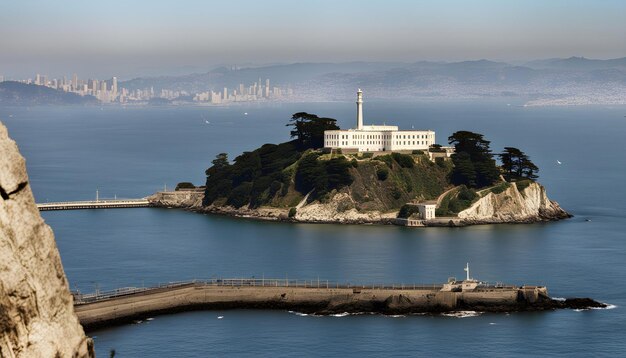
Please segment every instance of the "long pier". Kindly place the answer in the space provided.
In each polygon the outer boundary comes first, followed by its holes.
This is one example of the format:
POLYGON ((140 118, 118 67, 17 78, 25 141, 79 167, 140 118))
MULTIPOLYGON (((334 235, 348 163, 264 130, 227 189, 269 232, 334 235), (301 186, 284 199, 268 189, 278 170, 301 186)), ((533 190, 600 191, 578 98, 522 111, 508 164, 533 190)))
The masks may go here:
POLYGON ((318 280, 251 279, 214 279, 177 282, 146 288, 124 288, 111 291, 84 294, 74 293, 76 315, 86 330, 145 319, 160 314, 194 310, 251 309, 277 309, 319 314, 352 313, 370 312, 388 314, 425 313, 430 312, 436 313, 460 310, 479 310, 501 312, 537 309, 553 309, 553 301, 549 298, 545 287, 525 286, 483 285, 470 291, 447 291, 444 285, 437 284, 429 285, 397 284, 391 285, 378 284, 364 285, 342 284, 318 280))
POLYGON ((60 202, 38 203, 37 206, 40 211, 63 210, 95 209, 126 208, 131 208, 148 207, 152 205, 147 199, 143 198, 141 199, 111 199, 88 201, 76 201, 60 202))

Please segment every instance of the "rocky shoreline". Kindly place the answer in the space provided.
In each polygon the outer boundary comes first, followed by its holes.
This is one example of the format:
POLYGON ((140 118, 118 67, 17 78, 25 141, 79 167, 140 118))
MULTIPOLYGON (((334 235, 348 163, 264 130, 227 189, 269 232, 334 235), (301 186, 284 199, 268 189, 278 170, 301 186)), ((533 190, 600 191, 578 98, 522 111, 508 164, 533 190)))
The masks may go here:
MULTIPOLYGON (((298 206, 295 215, 289 216, 289 208, 265 207, 255 208, 212 205, 202 206, 203 192, 199 191, 182 191, 180 192, 159 192, 147 198, 154 207, 179 208, 199 213, 220 215, 266 221, 276 221, 296 223, 315 223, 387 225, 394 224, 398 212, 384 213, 377 211, 360 212, 353 208, 345 211, 341 211, 342 203, 349 198, 341 193, 336 193, 328 202, 322 203, 316 202, 298 206)), ((459 227, 473 225, 496 224, 524 224, 555 221, 571 218, 573 216, 561 208, 558 203, 548 198, 544 187, 537 183, 533 183, 520 190, 514 183, 505 190, 499 193, 488 192, 466 209, 459 213, 457 217, 443 217, 422 221, 423 226, 430 227, 459 227)))
POLYGON ((569 298, 564 301, 552 300, 539 303, 527 304, 521 303, 515 306, 507 305, 476 305, 462 304, 452 310, 443 306, 424 308, 415 307, 405 308, 394 308, 384 304, 372 304, 354 303, 332 306, 329 302, 317 304, 293 304, 281 301, 261 303, 237 302, 225 302, 205 304, 193 304, 138 313, 132 315, 120 316, 97 322, 83 322, 82 325, 86 333, 99 329, 128 324, 139 323, 146 320, 152 320, 155 316, 198 311, 256 310, 288 311, 302 315, 315 316, 379 315, 388 316, 412 315, 427 316, 449 316, 466 312, 483 313, 512 313, 552 311, 559 309, 585 310, 592 309, 603 309, 609 306, 589 298, 569 298))

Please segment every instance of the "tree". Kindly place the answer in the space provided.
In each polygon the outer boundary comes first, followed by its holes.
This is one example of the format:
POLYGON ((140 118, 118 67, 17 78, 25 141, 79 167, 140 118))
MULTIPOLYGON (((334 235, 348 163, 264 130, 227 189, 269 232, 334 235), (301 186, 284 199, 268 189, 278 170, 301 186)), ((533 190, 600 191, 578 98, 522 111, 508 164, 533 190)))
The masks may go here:
POLYGON ((449 143, 455 146, 455 153, 451 156, 454 166, 451 176, 451 181, 456 185, 466 185, 470 187, 483 187, 492 185, 498 180, 499 172, 489 146, 490 142, 484 139, 482 134, 466 131, 458 131, 448 138, 449 143))
POLYGON ((340 128, 336 125, 336 120, 331 118, 321 118, 314 114, 310 114, 305 112, 299 112, 292 115, 290 122, 285 126, 290 126, 294 128, 290 131, 291 138, 296 138, 298 145, 302 150, 310 148, 316 149, 324 146, 324 130, 336 130, 340 128))
POLYGON ((511 147, 505 147, 503 152, 498 155, 502 164, 501 169, 506 180, 509 181, 523 179, 529 179, 534 180, 538 178, 536 174, 539 170, 537 166, 532 162, 526 154, 517 148, 511 147))
POLYGON ((221 153, 217 155, 216 154, 216 159, 212 160, 212 167, 211 167, 206 170, 206 174, 208 177, 212 173, 216 172, 220 170, 229 165, 228 157, 227 153, 221 153))

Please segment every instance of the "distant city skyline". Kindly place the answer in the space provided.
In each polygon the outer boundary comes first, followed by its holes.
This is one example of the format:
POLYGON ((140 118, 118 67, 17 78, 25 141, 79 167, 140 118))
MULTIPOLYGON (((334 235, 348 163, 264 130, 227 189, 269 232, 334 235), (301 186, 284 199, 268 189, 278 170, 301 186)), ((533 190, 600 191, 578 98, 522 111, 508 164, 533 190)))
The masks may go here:
MULTIPOLYGON (((70 92, 83 96, 92 96, 102 103, 117 103, 121 104, 144 103, 156 98, 176 101, 191 102, 203 104, 223 105, 240 102, 273 101, 278 101, 288 98, 293 95, 293 91, 289 85, 285 88, 270 85, 271 81, 268 77, 264 81, 259 77, 258 81, 248 84, 241 83, 234 89, 225 86, 216 90, 208 90, 197 92, 164 88, 159 91, 155 91, 154 87, 138 88, 133 90, 118 86, 118 77, 102 80, 91 78, 86 79, 80 78, 75 72, 71 77, 51 78, 45 74, 37 73, 33 78, 11 79, 13 81, 47 87, 66 92, 70 92)), ((5 80, 4 76, 0 75, 0 83, 5 80)))
POLYGON ((0 4, 0 75, 7 77, 27 77, 37 70, 57 77, 75 70, 81 78, 88 76, 129 78, 137 76, 205 72, 220 64, 373 61, 413 62, 423 60, 460 61, 484 58, 511 62, 560 57, 580 56, 603 59, 626 56, 626 23, 623 19, 626 9, 626 1, 538 1, 447 1, 443 4, 424 1, 390 0, 383 3, 359 1, 328 1, 294 2, 279 0, 226 2, 186 1, 123 1, 91 2, 64 0, 52 2, 25 0, 0 4))

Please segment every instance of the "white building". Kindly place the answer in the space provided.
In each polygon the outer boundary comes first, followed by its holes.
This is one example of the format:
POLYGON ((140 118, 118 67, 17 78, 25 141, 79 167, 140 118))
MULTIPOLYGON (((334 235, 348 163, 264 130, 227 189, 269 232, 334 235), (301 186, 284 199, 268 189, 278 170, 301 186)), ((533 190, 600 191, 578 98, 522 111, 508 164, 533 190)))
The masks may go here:
POLYGON ((431 144, 435 144, 435 132, 430 130, 399 130, 397 126, 379 125, 363 125, 362 96, 362 91, 359 89, 357 93, 357 125, 355 129, 339 130, 327 130, 324 134, 324 147, 335 149, 341 149, 347 151, 369 152, 386 151, 400 151, 427 150, 431 144))
POLYGON ((420 219, 425 220, 435 219, 436 204, 432 204, 422 203, 424 204, 419 204, 417 205, 420 219))

